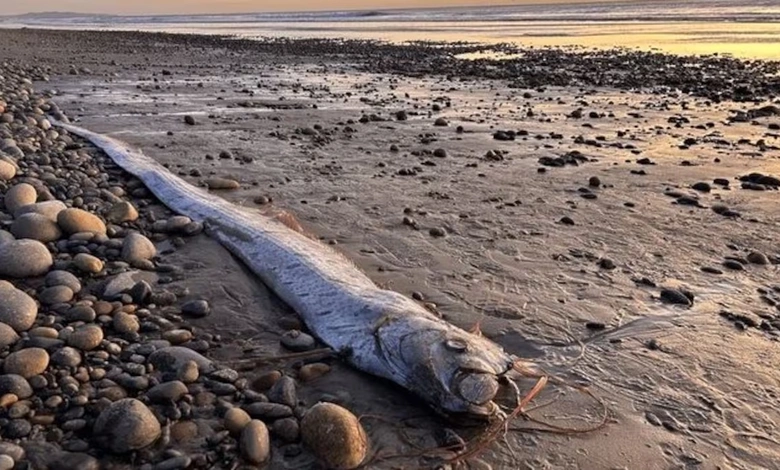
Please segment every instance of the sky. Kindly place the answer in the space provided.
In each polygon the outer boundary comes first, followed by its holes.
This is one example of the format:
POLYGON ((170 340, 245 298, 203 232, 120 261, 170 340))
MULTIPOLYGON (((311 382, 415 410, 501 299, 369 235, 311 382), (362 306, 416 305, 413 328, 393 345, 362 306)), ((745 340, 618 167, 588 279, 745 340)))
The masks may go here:
POLYGON ((34 12, 74 12, 112 14, 164 14, 229 13, 279 11, 318 10, 401 8, 476 5, 536 4, 541 3, 574 3, 578 0, 321 0, 317 1, 307 0, 0 0, 0 15, 10 15, 34 12))

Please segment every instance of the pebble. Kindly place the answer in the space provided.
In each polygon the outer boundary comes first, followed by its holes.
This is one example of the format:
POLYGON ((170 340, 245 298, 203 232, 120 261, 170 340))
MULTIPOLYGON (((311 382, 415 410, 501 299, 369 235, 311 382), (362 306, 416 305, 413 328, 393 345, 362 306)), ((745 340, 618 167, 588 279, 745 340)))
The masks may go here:
POLYGON ((316 341, 312 336, 302 332, 299 330, 291 330, 284 333, 281 338, 281 344, 290 351, 297 352, 301 352, 311 350, 316 347, 316 341))
POLYGON ((15 240, 15 238, 11 233, 4 230, 0 230, 0 245, 10 242, 15 240))
POLYGON ((86 325, 77 329, 70 334, 67 339, 67 344, 83 351, 90 351, 98 347, 103 340, 104 336, 103 330, 98 325, 86 325))
POLYGON ((121 255, 123 260, 135 266, 151 259, 158 253, 153 242, 140 233, 134 232, 125 237, 123 241, 121 255))
POLYGON ((67 286, 74 293, 80 292, 82 287, 79 279, 70 272, 61 270, 54 270, 47 274, 44 281, 46 286, 52 287, 55 286, 67 286))
POLYGON ((190 361, 195 362, 200 372, 209 372, 215 368, 212 361, 204 357, 197 352, 191 349, 179 346, 171 346, 158 349, 149 356, 149 361, 157 370, 177 374, 184 364, 190 361))
POLYGON ((0 277, 22 278, 35 277, 43 275, 51 268, 53 261, 51 254, 44 244, 35 240, 26 239, 11 241, 0 245, 0 277))
POLYGON ((750 263, 758 265, 769 265, 770 263, 768 258, 765 254, 758 252, 752 251, 754 252, 749 253, 746 258, 750 263))
POLYGON ((20 338, 16 331, 10 326, 4 323, 0 322, 0 351, 3 351, 14 344, 19 341, 20 338))
POLYGON ((68 234, 85 233, 89 233, 106 235, 106 227, 103 221, 95 215, 81 209, 75 208, 70 208, 59 212, 57 219, 57 223, 64 232, 68 234))
POLYGON ((731 259, 727 259, 722 262, 724 267, 728 269, 737 271, 741 271, 745 270, 745 266, 741 263, 738 261, 731 259))
POLYGON ((293 410, 288 406, 276 403, 262 402, 257 402, 245 406, 244 409, 251 417, 266 420, 272 420, 289 417, 293 416, 293 410))
POLYGON ((101 466, 100 461, 94 457, 86 453, 80 452, 63 452, 51 461, 48 466, 48 470, 100 470, 101 466))
POLYGON ((349 470, 357 468, 365 460, 368 449, 368 438, 362 426, 356 417, 349 411, 344 408, 332 403, 318 403, 309 410, 304 415, 300 425, 301 436, 304 443, 321 462, 328 468, 349 470))
POLYGON ((61 303, 66 303, 72 300, 74 296, 74 292, 68 287, 63 285, 47 287, 38 294, 38 300, 44 305, 53 305, 61 303))
POLYGON ((113 317, 112 325, 115 331, 121 334, 128 334, 137 333, 140 329, 140 324, 138 316, 121 311, 116 313, 113 317))
POLYGON ((156 385, 147 391, 147 397, 154 402, 178 402, 184 395, 188 393, 188 388, 183 382, 176 380, 167 382, 156 385))
POLYGON ((295 382, 290 376, 283 376, 268 390, 267 395, 268 398, 271 402, 278 403, 294 408, 297 404, 297 394, 295 382))
POLYGON ((131 398, 117 400, 102 411, 95 422, 93 433, 105 447, 116 453, 124 453, 134 450, 142 449, 150 445, 160 437, 162 431, 160 424, 154 414, 141 401, 131 398))
POLYGON ((53 221, 42 215, 34 213, 28 213, 17 218, 13 223, 9 229, 16 239, 31 239, 46 243, 61 239, 62 233, 58 225, 53 221))
POLYGON ((270 455, 270 442, 268 430, 266 426, 262 421, 256 420, 251 420, 244 428, 241 433, 240 444, 241 453, 245 460, 253 464, 258 465, 266 461, 270 455))
POLYGON ((223 424, 225 429, 229 431, 232 434, 239 434, 251 420, 251 418, 247 412, 242 409, 237 407, 234 407, 227 410, 225 414, 223 424))
POLYGON ((96 257, 85 253, 78 253, 73 259, 73 265, 79 270, 86 273, 95 274, 100 273, 104 267, 103 261, 96 257))
POLYGON ((10 163, 4 160, 0 160, 0 180, 5 181, 11 180, 16 174, 16 167, 10 163))
POLYGON ((56 365, 63 367, 76 367, 80 364, 82 359, 79 351, 71 347, 66 346, 54 352, 51 357, 51 362, 56 365))
POLYGON ((182 314, 192 317, 197 318, 201 318, 207 316, 211 311, 209 303, 205 300, 191 300, 184 303, 181 307, 182 314))
POLYGON ((692 299, 682 291, 675 289, 662 289, 660 293, 660 299, 667 303, 679 305, 684 305, 688 306, 692 305, 692 299))
POLYGON ((138 219, 139 215, 135 207, 129 202, 123 201, 115 204, 111 207, 106 215, 106 220, 111 223, 118 224, 126 222, 132 222, 138 219))
POLYGON ((37 192, 32 185, 25 183, 20 183, 10 188, 5 194, 4 203, 7 211, 13 214, 20 208, 35 203, 37 199, 37 192))
POLYGON ((14 217, 18 218, 26 214, 37 214, 43 216, 56 223, 58 214, 67 208, 63 202, 58 200, 53 200, 51 201, 45 201, 32 204, 21 207, 14 212, 14 217))
POLYGON ((176 456, 155 464, 152 470, 182 470, 190 467, 192 463, 192 457, 184 455, 179 455, 181 456, 176 456))
POLYGON ((259 376, 252 381, 252 385, 253 389, 261 391, 265 391, 269 389, 282 377, 282 372, 275 370, 263 374, 259 376))
POLYGON ((173 345, 177 345, 185 343, 194 339, 191 331, 184 329, 172 329, 174 330, 165 331, 163 334, 163 339, 167 340, 173 345))
MULTIPOLYGON (((4 455, 0 455, 0 470, 11 470, 15 467, 15 462, 13 458, 7 455, 2 454, 4 455)), ((2 167, 0 167, 0 178, 2 175, 2 167)), ((4 163, 1 160, 0 163, 4 163)))
POLYGON ((331 368, 328 364, 322 363, 310 363, 302 366, 298 373, 298 378, 303 382, 307 382, 312 381, 330 372, 331 368))
POLYGON ((32 327, 37 317, 38 309, 35 300, 24 292, 15 288, 12 284, 6 281, 0 281, 0 308, 0 322, 4 323, 18 332, 27 331, 32 327))
POLYGON ((198 365, 194 360, 190 360, 183 363, 177 372, 177 378, 181 381, 186 384, 193 383, 197 381, 199 377, 199 370, 198 365))
POLYGON ((25 399, 30 398, 33 394, 33 390, 29 382, 23 376, 12 374, 8 374, 4 375, 0 375, 0 395, 8 394, 12 394, 16 396, 20 399, 25 399))
POLYGON ((234 190, 240 188, 240 183, 232 179, 216 177, 207 179, 206 184, 209 190, 234 190))
POLYGON ((284 441, 289 442, 296 442, 300 436, 300 427, 298 421, 293 418, 283 418, 275 421, 272 426, 272 433, 284 441))
POLYGON ((44 349, 38 348, 26 348, 10 354, 5 359, 3 363, 3 367, 5 374, 12 375, 17 375, 26 379, 43 373, 49 365, 49 355, 44 349))

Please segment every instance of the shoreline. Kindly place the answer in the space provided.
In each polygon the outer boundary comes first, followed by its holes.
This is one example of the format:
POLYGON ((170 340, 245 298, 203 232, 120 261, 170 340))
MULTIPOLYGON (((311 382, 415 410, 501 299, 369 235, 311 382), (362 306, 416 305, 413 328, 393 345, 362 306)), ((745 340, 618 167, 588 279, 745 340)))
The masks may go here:
MULTIPOLYGON (((347 255, 376 282, 432 305, 449 321, 467 330, 477 325, 485 336, 571 382, 588 384, 610 403, 611 420, 602 432, 576 437, 515 431, 483 453, 475 464, 500 469, 518 465, 586 468, 699 466, 770 467, 780 456, 768 445, 743 435, 748 428, 771 437, 777 417, 769 396, 780 381, 772 365, 779 323, 772 286, 780 256, 774 242, 780 214, 776 208, 780 119, 768 102, 718 102, 672 92, 617 89, 628 82, 603 64, 636 58, 631 54, 590 64, 594 77, 581 76, 586 57, 548 50, 496 71, 488 60, 463 67, 434 47, 303 41, 236 44, 207 37, 48 31, 0 31, 0 58, 26 65, 28 79, 78 125, 125 140, 193 183, 204 185, 216 177, 234 180, 239 188, 219 193, 231 202, 261 209, 270 206, 293 213, 307 230, 347 255), (539 83, 525 88, 510 74, 514 66, 539 83), (542 73, 526 71, 535 61, 545 64, 542 73)), ((305 361, 243 369, 229 395, 219 379, 208 377, 191 385, 176 407, 193 412, 171 421, 172 436, 189 436, 190 444, 175 439, 160 455, 156 446, 140 452, 150 465, 172 458, 190 458, 189 468, 228 464, 240 454, 235 436, 209 445, 224 425, 225 400, 245 407, 245 400, 284 399, 260 386, 284 376, 293 381, 302 411, 320 400, 335 401, 356 414, 383 418, 363 423, 376 450, 376 468, 393 468, 381 455, 414 453, 412 444, 425 448, 448 444, 437 432, 448 427, 467 437, 471 431, 441 420, 403 391, 353 371, 337 360, 324 360, 328 372, 310 381, 300 377, 305 361)), ((282 339, 300 327, 293 314, 213 241, 203 236, 167 240, 149 231, 164 260, 163 283, 149 282, 154 291, 189 288, 193 300, 207 300, 213 312, 203 319, 172 319, 177 329, 193 330, 196 340, 213 335, 206 355, 222 364, 240 364, 249 357, 283 354, 282 339)), ((314 456, 288 430, 293 421, 257 416, 270 428, 273 464, 315 468, 314 456)), ((551 387, 538 400, 554 402, 533 416, 563 426, 579 426, 599 416, 589 404, 551 387)), ((29 111, 16 110, 1 131, 20 139, 21 161, 45 167, 40 137, 27 137, 29 111)), ((94 458, 108 456, 88 432, 97 410, 87 407, 85 429, 65 432, 64 441, 83 440, 76 452, 94 458)), ((137 204, 143 226, 152 227, 160 219, 152 205, 137 204)), ((59 427, 70 406, 55 410, 55 425, 33 423, 35 433, 59 427)), ((700 85, 701 94, 721 94, 726 84, 715 80, 700 85)), ((651 63, 692 63, 688 60, 639 55, 651 63)), ((733 60, 717 60, 703 66, 746 67, 733 60)), ((754 77, 749 82, 772 91, 773 82, 754 77)), ((109 360, 117 368, 133 355, 128 353, 109 360)), ((147 401, 149 393, 128 388, 125 392, 147 401)), ((55 310, 53 328, 68 328, 55 310)), ((411 457, 408 464, 426 467, 430 461, 411 457)), ((110 236, 99 255, 119 243, 110 236)), ((131 196, 139 189, 134 183, 122 185, 131 196)), ((41 288, 28 293, 40 300, 41 288)), ((116 465, 129 462, 117 454, 116 465)))

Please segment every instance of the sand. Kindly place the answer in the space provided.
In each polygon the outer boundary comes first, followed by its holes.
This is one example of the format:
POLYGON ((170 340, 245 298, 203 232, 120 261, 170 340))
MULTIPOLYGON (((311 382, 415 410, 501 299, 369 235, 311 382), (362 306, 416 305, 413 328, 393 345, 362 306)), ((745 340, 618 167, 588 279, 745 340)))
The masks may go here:
MULTIPOLYGON (((512 80, 369 72, 370 66, 350 56, 273 54, 178 38, 82 32, 69 41, 62 32, 0 31, 0 59, 49 66, 49 80, 35 87, 50 90, 61 109, 80 126, 125 140, 195 183, 212 176, 233 177, 243 186, 223 196, 236 204, 255 206, 257 196, 270 196, 274 208, 291 212, 309 232, 343 252, 380 285, 432 302, 447 320, 468 330, 477 325, 486 336, 569 382, 586 385, 609 406, 609 422, 603 429, 580 435, 513 431, 490 448, 472 468, 778 468, 777 406, 780 314, 772 305, 778 258, 779 192, 743 190, 736 178, 751 172, 779 175, 777 115, 730 123, 734 110, 754 109, 772 102, 716 102, 670 90, 629 91, 608 86, 509 87, 512 80), (558 157, 577 150, 590 161, 539 172, 541 157, 558 157), (726 257, 746 257, 751 251, 767 254, 770 265, 747 264, 738 272, 720 266, 726 257), (663 287, 687 289, 696 296, 692 306, 669 305, 658 298, 663 287), (695 196, 702 207, 677 203, 667 190, 695 196), (511 142, 493 139, 497 130, 528 131, 511 142), (721 203, 742 215, 726 218, 711 209, 721 203), (709 194, 691 189, 698 181, 711 183, 709 194), (713 184, 716 177, 730 181, 728 189, 713 184), (717 267, 723 274, 702 273, 701 267, 717 267), (394 117, 401 109, 409 114, 404 122, 394 117), (444 237, 431 236, 430 229, 443 229, 444 237), (501 157, 485 158, 487 151, 500 151, 501 157), (185 124, 184 115, 194 116, 195 126, 185 124), (381 119, 358 122, 372 113, 381 119), (588 187, 594 175, 602 185, 588 187), (582 107, 583 118, 569 117, 582 107), (440 147, 447 157, 433 156, 440 147), (433 125, 441 117, 448 126, 433 125)), ((296 316, 213 240, 201 236, 170 256, 189 266, 184 284, 212 302, 214 314, 193 324, 223 335, 224 347, 210 355, 226 364, 283 351, 277 341, 296 316)), ((388 454, 413 454, 436 443, 441 430, 448 427, 467 437, 476 431, 441 419, 403 390, 333 361, 331 373, 300 388, 301 397, 310 403, 332 395, 364 420, 376 454, 370 468, 426 468, 427 459, 381 459, 388 454)), ((599 423, 599 407, 571 389, 551 384, 535 402, 534 418, 558 425, 584 428, 599 423)), ((286 456, 275 451, 273 468, 315 468, 311 455, 286 456)), ((293 362, 251 369, 257 375, 293 362)), ((513 428, 539 427, 519 419, 513 428)))

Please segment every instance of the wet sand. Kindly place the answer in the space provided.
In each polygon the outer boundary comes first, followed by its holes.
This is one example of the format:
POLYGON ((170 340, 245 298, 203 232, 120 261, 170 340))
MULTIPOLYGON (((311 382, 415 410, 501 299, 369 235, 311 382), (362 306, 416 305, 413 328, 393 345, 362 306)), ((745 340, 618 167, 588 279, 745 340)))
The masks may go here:
MULTIPOLYGON (((1 31, 0 59, 46 67, 49 81, 35 83, 79 126, 121 138, 195 183, 213 175, 235 178, 243 187, 222 194, 234 203, 253 207, 261 195, 297 217, 307 230, 344 253, 379 284, 434 304, 446 319, 468 330, 478 324, 484 335, 568 381, 586 385, 609 405, 610 420, 604 429, 581 435, 513 431, 483 454, 474 468, 777 468, 778 332, 780 317, 776 308, 778 193, 774 185, 744 187, 738 177, 754 172, 778 176, 779 113, 734 122, 735 111, 773 105, 763 93, 719 102, 666 89, 626 90, 625 81, 604 79, 603 86, 539 82, 527 88, 497 72, 462 76, 429 73, 442 58, 399 47, 392 57, 409 57, 376 67, 359 54, 335 56, 328 45, 320 56, 291 47, 284 53, 178 37, 126 34, 1 31), (557 166, 566 154, 579 164, 557 166), (395 68, 417 61, 405 73, 395 68)), ((279 337, 296 317, 215 242, 200 236, 170 256, 189 267, 182 283, 211 302, 215 313, 193 325, 222 335, 224 345, 210 356, 229 365, 256 355, 280 354, 279 337)), ((429 465, 425 459, 382 460, 383 454, 416 454, 409 442, 424 448, 435 445, 438 430, 449 426, 466 436, 474 431, 443 421, 404 391, 333 361, 330 374, 300 387, 301 398, 311 403, 329 394, 364 419, 377 455, 370 468, 411 468, 429 465)), ((533 403, 546 405, 529 415, 560 426, 586 427, 599 423, 599 407, 570 389, 552 385, 533 403)), ((276 451, 272 468, 306 468, 315 464, 307 453, 292 457, 276 451)), ((260 366, 246 373, 260 375, 274 367, 260 366)), ((692 91, 706 91, 707 84, 691 84, 692 91)), ((516 428, 538 426, 519 419, 516 428)), ((714 82, 711 95, 724 93, 714 82)), ((769 82, 752 90, 772 90, 769 82)))

